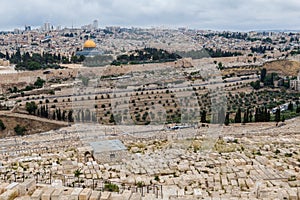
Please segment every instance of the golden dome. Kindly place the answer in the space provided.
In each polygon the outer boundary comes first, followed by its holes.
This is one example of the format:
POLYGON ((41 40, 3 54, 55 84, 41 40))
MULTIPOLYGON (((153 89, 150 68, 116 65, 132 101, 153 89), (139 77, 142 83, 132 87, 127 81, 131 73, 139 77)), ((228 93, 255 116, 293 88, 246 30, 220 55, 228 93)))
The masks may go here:
POLYGON ((91 40, 87 40, 84 44, 84 48, 96 48, 96 46, 95 42, 91 40))

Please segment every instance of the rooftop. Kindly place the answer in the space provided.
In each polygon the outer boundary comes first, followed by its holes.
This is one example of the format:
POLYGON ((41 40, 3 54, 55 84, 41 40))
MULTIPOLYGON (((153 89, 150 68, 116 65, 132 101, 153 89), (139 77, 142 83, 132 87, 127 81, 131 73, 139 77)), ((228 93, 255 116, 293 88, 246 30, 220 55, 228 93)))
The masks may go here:
POLYGON ((102 140, 104 141, 92 142, 89 143, 92 147, 94 151, 94 153, 98 153, 114 151, 120 151, 128 149, 124 146, 124 144, 119 140, 102 140))

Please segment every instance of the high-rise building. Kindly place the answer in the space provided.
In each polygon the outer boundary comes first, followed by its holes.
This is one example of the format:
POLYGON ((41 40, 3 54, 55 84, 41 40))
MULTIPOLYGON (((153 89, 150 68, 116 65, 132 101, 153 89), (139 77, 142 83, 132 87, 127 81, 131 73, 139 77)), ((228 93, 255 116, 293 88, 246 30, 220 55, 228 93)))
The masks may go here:
POLYGON ((51 24, 48 22, 44 23, 44 25, 43 30, 47 32, 51 30, 51 24))
POLYGON ((29 26, 25 25, 25 31, 31 31, 31 26, 29 26))
POLYGON ((93 29, 98 29, 98 20, 94 20, 93 23, 93 29))
POLYGON ((15 28, 14 31, 15 34, 20 34, 21 33, 20 29, 15 28))

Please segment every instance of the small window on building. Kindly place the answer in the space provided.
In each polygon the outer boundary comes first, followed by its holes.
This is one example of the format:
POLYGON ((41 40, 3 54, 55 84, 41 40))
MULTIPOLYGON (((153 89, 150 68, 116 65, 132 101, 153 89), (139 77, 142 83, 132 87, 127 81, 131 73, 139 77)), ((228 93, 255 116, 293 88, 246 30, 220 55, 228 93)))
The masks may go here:
POLYGON ((115 158, 115 154, 110 154, 110 159, 114 159, 115 158))

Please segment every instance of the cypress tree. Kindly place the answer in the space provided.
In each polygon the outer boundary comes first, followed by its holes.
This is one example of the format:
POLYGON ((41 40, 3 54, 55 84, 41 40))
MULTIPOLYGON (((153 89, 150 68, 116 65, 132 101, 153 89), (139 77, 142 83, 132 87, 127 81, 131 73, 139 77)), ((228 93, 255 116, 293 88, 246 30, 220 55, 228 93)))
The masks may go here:
POLYGON ((266 68, 263 68, 261 71, 261 82, 264 82, 267 72, 266 68))
POLYGON ((291 101, 288 105, 288 111, 289 109, 292 113, 294 109, 293 108, 293 103, 291 101))
POLYGON ((225 111, 223 107, 221 107, 220 111, 218 113, 218 123, 223 124, 225 120, 225 111))
POLYGON ((86 121, 90 121, 91 119, 90 114, 90 110, 88 109, 86 109, 85 116, 86 114, 85 118, 86 116, 86 121))
POLYGON ((241 123, 241 110, 239 107, 235 116, 235 123, 241 123))
POLYGON ((277 123, 280 122, 281 118, 280 108, 277 108, 275 115, 275 120, 277 123))
POLYGON ((52 119, 55 120, 56 120, 56 114, 55 110, 53 110, 52 119))
POLYGON ((85 115, 85 114, 83 110, 81 110, 81 121, 84 122, 85 121, 85 117, 84 119, 85 115))
POLYGON ((230 115, 228 111, 226 114, 226 116, 224 122, 225 125, 228 126, 230 122, 229 119, 229 115, 230 115))
POLYGON ((64 110, 62 114, 62 121, 66 121, 66 111, 64 110))
POLYGON ((70 122, 74 122, 73 115, 73 110, 69 110, 68 115, 68 121, 70 122))
POLYGON ((0 131, 2 131, 6 129, 6 127, 1 119, 0 120, 0 131))
POLYGON ((255 108, 255 113, 254 118, 255 122, 259 122, 259 109, 257 108, 255 108))
POLYGON ((248 123, 249 121, 248 114, 248 110, 245 110, 244 115, 244 119, 243 123, 248 123))
POLYGON ((266 121, 269 122, 270 122, 271 118, 271 115, 269 109, 268 111, 266 107, 266 121))
POLYGON ((48 118, 49 116, 49 110, 48 105, 46 105, 45 110, 45 118, 48 118))
POLYGON ((249 111, 249 122, 252 122, 253 117, 252 112, 253 111, 249 111))
POLYGON ((206 123, 207 122, 206 119, 206 112, 207 114, 206 110, 204 110, 200 113, 201 115, 201 123, 206 123))

